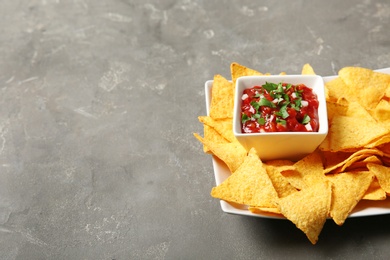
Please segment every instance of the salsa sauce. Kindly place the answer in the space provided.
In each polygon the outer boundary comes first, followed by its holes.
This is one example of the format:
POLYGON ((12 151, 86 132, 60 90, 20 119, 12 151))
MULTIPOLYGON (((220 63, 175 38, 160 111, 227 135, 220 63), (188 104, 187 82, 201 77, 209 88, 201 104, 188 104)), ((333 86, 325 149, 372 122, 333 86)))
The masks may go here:
POLYGON ((318 110, 319 103, 316 94, 304 84, 299 84, 295 85, 286 83, 281 83, 277 84, 268 82, 263 85, 250 88, 243 91, 241 109, 241 117, 242 133, 280 132, 318 132, 319 127, 318 110))

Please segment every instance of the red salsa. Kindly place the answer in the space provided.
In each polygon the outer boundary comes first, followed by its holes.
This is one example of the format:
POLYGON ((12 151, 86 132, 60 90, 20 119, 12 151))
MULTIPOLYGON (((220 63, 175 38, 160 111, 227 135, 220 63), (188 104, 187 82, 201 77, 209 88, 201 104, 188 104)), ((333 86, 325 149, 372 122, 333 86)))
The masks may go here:
POLYGON ((300 84, 294 85, 286 83, 279 83, 277 84, 268 82, 263 85, 247 89, 243 91, 241 109, 241 113, 242 133, 281 132, 318 132, 319 127, 318 110, 319 103, 316 94, 304 84, 300 84))

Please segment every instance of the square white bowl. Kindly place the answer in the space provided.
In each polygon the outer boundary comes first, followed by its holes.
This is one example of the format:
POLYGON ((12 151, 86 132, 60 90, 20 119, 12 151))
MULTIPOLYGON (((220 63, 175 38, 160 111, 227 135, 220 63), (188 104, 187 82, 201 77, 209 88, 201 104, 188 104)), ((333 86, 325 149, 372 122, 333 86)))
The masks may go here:
POLYGON ((233 131, 236 138, 248 151, 254 146, 260 158, 264 161, 279 159, 299 160, 316 149, 325 138, 328 132, 328 123, 324 83, 323 78, 316 75, 272 75, 268 76, 248 76, 237 78, 235 89, 233 123, 233 131), (267 82, 274 83, 289 83, 294 85, 303 84, 312 89, 317 96, 319 103, 318 111, 319 123, 319 132, 277 132, 255 133, 242 133, 241 128, 241 110, 242 96, 244 89, 263 85, 267 82))

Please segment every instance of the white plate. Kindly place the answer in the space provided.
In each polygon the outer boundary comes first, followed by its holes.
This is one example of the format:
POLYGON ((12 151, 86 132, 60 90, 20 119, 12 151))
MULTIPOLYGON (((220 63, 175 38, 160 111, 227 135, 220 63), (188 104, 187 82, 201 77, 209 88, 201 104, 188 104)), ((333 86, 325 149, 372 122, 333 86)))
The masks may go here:
MULTIPOLYGON (((349 217, 360 217, 380 215, 386 214, 390 214, 390 197, 385 200, 381 201, 374 201, 364 200, 360 201, 353 211, 349 217)), ((227 213, 248 216, 267 218, 284 219, 285 218, 275 214, 269 213, 255 214, 249 211, 245 205, 236 204, 228 202, 221 200, 220 203, 222 210, 227 213)), ((226 165, 220 160, 213 155, 212 160, 216 185, 220 184, 226 179, 230 176, 230 172, 226 165)), ((207 115, 209 115, 209 107, 211 100, 211 89, 213 81, 210 80, 205 82, 205 89, 206 105, 207 115)), ((388 68, 380 69, 375 71, 390 74, 390 67, 388 68)), ((330 76, 326 77, 323 77, 324 81, 327 82, 337 77, 338 76, 330 76)))

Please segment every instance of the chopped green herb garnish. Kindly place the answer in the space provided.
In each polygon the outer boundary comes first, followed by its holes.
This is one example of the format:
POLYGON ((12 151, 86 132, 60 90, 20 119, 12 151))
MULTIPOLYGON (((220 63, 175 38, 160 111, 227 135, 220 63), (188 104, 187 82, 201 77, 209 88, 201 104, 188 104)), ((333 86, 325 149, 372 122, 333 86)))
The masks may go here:
POLYGON ((301 107, 302 107, 301 100, 302 102, 302 98, 296 98, 298 99, 294 100, 295 106, 297 108, 295 108, 298 112, 301 107))
POLYGON ((278 118, 276 118, 276 123, 286 126, 286 120, 278 118))
POLYGON ((283 118, 283 119, 287 119, 285 118, 289 117, 289 113, 287 111, 287 107, 289 103, 286 103, 282 105, 278 113, 277 111, 275 114, 283 118))
POLYGON ((306 124, 310 122, 311 119, 310 116, 309 117, 306 113, 302 121, 302 124, 306 125, 306 124))
POLYGON ((248 121, 250 120, 250 116, 249 118, 245 113, 243 114, 242 115, 242 116, 241 120, 243 124, 248 121))
POLYGON ((260 118, 256 121, 261 125, 264 125, 265 123, 265 119, 264 118, 260 118))
POLYGON ((283 87, 282 83, 279 83, 277 86, 276 92, 278 93, 282 93, 280 94, 284 93, 283 87))
POLYGON ((296 98, 301 98, 302 94, 301 96, 302 91, 297 90, 293 93, 295 93, 296 98))
POLYGON ((259 102, 258 102, 260 106, 265 106, 273 108, 277 107, 276 106, 276 105, 267 99, 265 98, 261 98, 259 102))
POLYGON ((269 93, 274 90, 277 89, 278 85, 278 84, 266 82, 264 85, 261 86, 269 92, 267 93, 269 93))
POLYGON ((259 110, 257 109, 259 109, 261 105, 260 102, 256 102, 254 101, 250 103, 253 108, 257 111, 259 110))

